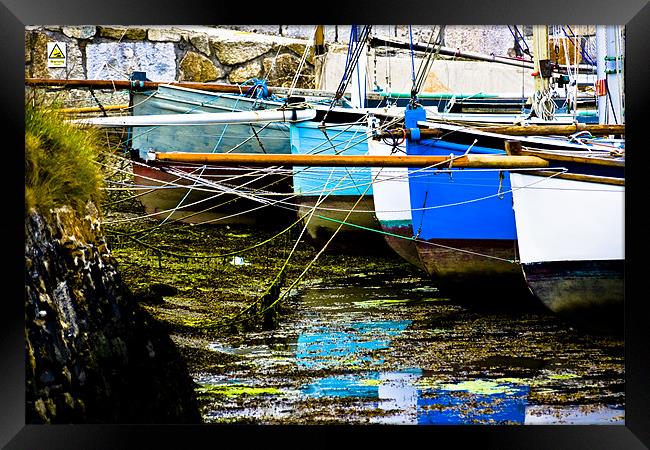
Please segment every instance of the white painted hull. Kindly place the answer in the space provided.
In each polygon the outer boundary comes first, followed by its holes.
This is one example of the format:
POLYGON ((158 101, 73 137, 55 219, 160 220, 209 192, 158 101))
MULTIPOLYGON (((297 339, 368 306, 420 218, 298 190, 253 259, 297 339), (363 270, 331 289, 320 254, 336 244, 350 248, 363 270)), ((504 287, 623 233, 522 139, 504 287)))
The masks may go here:
POLYGON ((510 173, 520 259, 522 263, 530 263, 558 261, 624 260, 624 211, 625 187, 556 178, 547 178, 519 173, 510 173))
POLYGON ((570 318, 590 328, 603 329, 619 329, 623 322, 624 274, 624 187, 597 183, 510 173, 521 265, 528 285, 532 292, 551 311, 570 318))
MULTIPOLYGON (((373 184, 375 211, 377 218, 381 221, 411 221, 411 212, 408 173, 408 167, 371 167, 371 176, 373 184)), ((380 141, 373 139, 368 139, 368 154, 374 156, 390 156, 392 153, 392 147, 380 141)), ((398 147, 398 154, 403 155, 405 150, 404 143, 398 147)))
MULTIPOLYGON (((410 199, 409 176, 409 169, 405 167, 371 167, 371 177, 373 185, 373 197, 375 214, 381 225, 382 230, 386 233, 384 237, 390 248, 407 261, 420 269, 424 270, 424 266, 420 260, 415 241, 407 239, 413 237, 412 217, 410 199)), ((390 156, 393 152, 393 147, 375 139, 368 139, 368 154, 376 156, 390 156)), ((397 154, 405 155, 405 143, 398 146, 397 154)))

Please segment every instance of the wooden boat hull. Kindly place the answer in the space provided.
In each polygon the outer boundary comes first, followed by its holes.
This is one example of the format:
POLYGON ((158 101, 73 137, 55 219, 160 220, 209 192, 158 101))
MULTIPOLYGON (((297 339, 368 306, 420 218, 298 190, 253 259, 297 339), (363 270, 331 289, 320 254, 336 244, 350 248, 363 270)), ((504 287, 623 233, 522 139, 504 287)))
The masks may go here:
MULTIPOLYGON (((179 220, 185 223, 202 224, 254 224, 272 220, 286 222, 296 213, 280 206, 265 206, 259 202, 247 199, 235 194, 224 193, 201 183, 197 184, 181 176, 135 163, 133 169, 135 186, 151 187, 150 191, 145 189, 139 199, 147 214, 161 220, 179 220)), ((244 184, 247 189, 261 189, 291 195, 291 182, 290 177, 268 174, 262 177, 251 172, 250 176, 237 175, 243 178, 236 181, 235 189, 242 189, 244 184)), ((233 171, 212 168, 200 171, 201 179, 207 182, 214 179, 217 184, 221 180, 233 177, 233 171)), ((189 175, 197 171, 197 167, 166 165, 166 169, 175 168, 189 175)))
MULTIPOLYGON (((141 162, 146 159, 147 152, 152 149, 161 152, 226 152, 238 146, 237 153, 290 153, 289 131, 287 123, 261 124, 246 124, 146 127, 134 128, 130 133, 131 145, 134 150, 134 161, 141 162)), ((162 220, 171 214, 171 218, 190 223, 211 223, 220 224, 235 223, 250 224, 266 218, 269 214, 279 214, 280 210, 272 212, 270 208, 259 209, 260 203, 244 199, 231 194, 225 194, 213 200, 209 200, 215 193, 192 189, 159 187, 171 182, 189 185, 193 183, 161 171, 134 164, 134 176, 136 185, 149 186, 156 189, 139 197, 146 212, 162 220), (241 214, 253 208, 251 213, 241 214)), ((170 86, 160 86, 155 93, 147 92, 133 93, 133 115, 170 114, 204 112, 208 113, 242 111, 280 107, 281 103, 266 101, 231 95, 170 86)), ((271 184, 267 189, 281 193, 290 191, 290 180, 281 177, 265 176, 249 187, 259 187, 271 184)), ((213 181, 232 177, 233 173, 213 169, 203 175, 210 175, 213 181)), ((234 187, 250 182, 252 177, 243 176, 238 180, 230 181, 234 187)))
POLYGON ((611 320, 615 317, 622 319, 622 304, 624 296, 624 260, 607 260, 605 261, 564 261, 523 264, 523 270, 526 280, 532 291, 548 309, 560 315, 584 320, 590 322, 596 317, 611 320))
POLYGON ((513 306, 531 306, 532 296, 523 276, 520 265, 516 261, 516 240, 460 239, 432 239, 425 241, 418 241, 417 248, 419 258, 428 274, 439 283, 441 292, 475 305, 483 305, 492 307, 513 306))
POLYGON ((307 226, 306 230, 311 241, 317 246, 322 246, 336 233, 330 247, 339 251, 366 254, 383 254, 388 250, 382 236, 371 230, 380 230, 381 226, 373 212, 373 203, 372 198, 364 197, 358 202, 359 196, 333 196, 323 200, 315 210, 314 207, 318 199, 312 196, 298 198, 298 215, 303 218, 302 222, 307 226), (348 217, 348 213, 356 204, 357 213, 353 211, 348 217), (315 212, 309 220, 309 215, 313 210, 315 212), (341 225, 342 221, 353 225, 341 225))

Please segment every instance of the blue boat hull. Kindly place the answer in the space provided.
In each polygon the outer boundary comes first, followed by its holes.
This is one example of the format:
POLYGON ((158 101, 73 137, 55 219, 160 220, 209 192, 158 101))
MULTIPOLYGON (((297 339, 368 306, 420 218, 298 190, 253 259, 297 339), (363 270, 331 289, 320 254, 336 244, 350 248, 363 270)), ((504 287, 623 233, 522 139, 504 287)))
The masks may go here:
MULTIPOLYGON (((382 252, 386 250, 383 238, 371 230, 380 230, 381 226, 375 216, 372 194, 371 172, 369 167, 311 167, 295 166, 293 170, 293 192, 297 194, 298 214, 304 217, 318 205, 309 221, 305 220, 310 237, 317 243, 321 244, 327 241, 336 231, 337 235, 335 242, 341 250, 357 248, 354 251, 365 251, 359 239, 379 244, 382 252), (344 222, 352 225, 341 224, 344 222)), ((368 151, 366 127, 357 125, 328 125, 322 130, 317 122, 300 122, 290 124, 291 150, 293 154, 352 155, 366 155, 368 151)))
MULTIPOLYGON (((514 302, 520 301, 522 296, 530 296, 520 266, 516 261, 517 237, 508 172, 457 169, 452 172, 440 172, 436 169, 409 169, 409 184, 412 225, 420 261, 430 275, 438 280, 442 288, 455 295, 483 301, 486 295, 496 293, 500 302, 511 296, 514 302)), ((416 141, 408 140, 407 145, 407 155, 463 155, 468 146, 437 140, 416 141)), ((506 154, 500 150, 474 146, 470 152, 477 154, 506 154)))

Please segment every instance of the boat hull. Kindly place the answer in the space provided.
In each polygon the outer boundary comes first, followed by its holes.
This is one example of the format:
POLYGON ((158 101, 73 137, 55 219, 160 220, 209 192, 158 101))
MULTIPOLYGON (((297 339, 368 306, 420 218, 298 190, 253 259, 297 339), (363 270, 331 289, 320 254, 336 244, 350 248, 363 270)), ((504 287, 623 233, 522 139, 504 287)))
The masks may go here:
POLYGON ((532 296, 523 276, 520 265, 516 261, 516 240, 460 239, 431 239, 426 241, 417 241, 417 247, 419 258, 425 269, 439 284, 441 292, 473 304, 493 307, 510 306, 533 306, 526 303, 531 301, 532 296))
MULTIPOLYGON (((185 223, 226 225, 227 224, 256 224, 271 220, 280 223, 288 222, 295 213, 290 210, 276 206, 266 206, 259 202, 245 198, 240 195, 227 193, 215 189, 208 184, 212 179, 216 185, 221 179, 233 178, 233 172, 216 168, 201 170, 195 167, 189 168, 166 165, 167 170, 174 168, 183 174, 174 174, 140 164, 133 164, 134 184, 147 189, 143 190, 139 198, 146 214, 160 220, 177 220, 185 223), (198 170, 202 182, 196 183, 184 177, 191 175, 198 170)), ((277 193, 286 193, 287 197, 291 194, 291 177, 267 174, 261 177, 252 173, 239 179, 234 189, 242 189, 244 184, 247 189, 272 190, 277 193)), ((277 196, 270 200, 277 200, 277 196)))
MULTIPOLYGON (((416 246, 420 260, 427 271, 449 295, 476 303, 490 302, 495 306, 520 304, 530 302, 531 296, 520 267, 515 262, 517 258, 516 247, 517 236, 512 205, 512 195, 507 171, 488 171, 456 170, 441 173, 438 169, 409 169, 409 190, 412 215, 412 227, 418 242, 416 246)), ((407 155, 463 155, 468 148, 439 140, 418 142, 409 140, 407 144, 407 155)), ((472 153, 495 154, 505 154, 502 150, 487 148, 473 148, 472 153)))
MULTIPOLYGON (((375 214, 381 226, 384 238, 389 247, 402 258, 420 269, 426 270, 420 259, 414 237, 411 212, 408 175, 408 167, 372 167, 371 172, 373 188, 373 198, 375 214)), ((395 153, 405 153, 405 145, 393 146, 371 138, 368 142, 368 154, 375 156, 388 156, 395 153)))
POLYGON ((338 251, 365 254, 384 254, 388 249, 381 235, 371 230, 379 230, 381 226, 376 217, 372 212, 373 204, 372 198, 363 197, 359 202, 359 196, 333 196, 321 201, 315 210, 314 207, 319 199, 310 196, 298 198, 298 214, 302 219, 311 242, 320 247, 330 240, 336 232, 329 247, 338 251), (311 211, 315 211, 313 215, 309 218, 311 211), (346 225, 341 222, 349 223, 354 225, 346 225), (355 213, 353 208, 360 211, 355 213), (353 212, 348 216, 349 210, 353 212))
MULTIPOLYGON (((297 196, 299 216, 304 216, 318 204, 313 217, 308 221, 304 220, 309 235, 317 245, 321 245, 329 240, 333 233, 337 233, 334 246, 341 251, 352 251, 365 253, 370 250, 383 252, 387 251, 382 237, 375 231, 382 230, 374 211, 371 171, 369 167, 313 167, 295 166, 293 170, 293 190, 297 196), (371 249, 362 244, 369 242, 383 247, 371 249), (353 225, 343 225, 339 231, 340 222, 346 222, 353 225), (354 211, 347 216, 349 210, 354 211)), ((367 131, 366 126, 328 124, 326 128, 321 128, 317 122, 290 123, 291 148, 292 154, 353 155, 364 155, 368 154, 367 131)))
MULTIPOLYGON (((226 152, 235 148, 238 153, 261 153, 281 154, 290 152, 288 124, 284 123, 260 124, 194 125, 147 127, 134 128, 129 134, 133 150, 135 184, 141 186, 149 186, 153 189, 138 198, 147 213, 162 220, 168 217, 188 223, 248 224, 284 215, 278 210, 272 211, 272 207, 259 209, 260 203, 239 197, 235 194, 224 194, 212 200, 216 192, 207 192, 200 189, 169 188, 169 183, 193 185, 193 181, 184 180, 174 175, 138 164, 146 160, 147 152, 153 149, 158 152, 226 152)), ((133 99, 134 115, 180 114, 244 111, 279 107, 281 103, 271 102, 232 95, 214 93, 170 86, 160 86, 156 93, 147 92, 135 93, 133 99)), ((269 186, 265 189, 281 193, 291 193, 291 179, 268 174, 250 185, 253 174, 264 175, 252 169, 248 176, 240 169, 237 174, 242 176, 229 182, 234 189, 243 185, 249 188, 269 186)), ((206 180, 217 182, 221 179, 233 178, 233 171, 212 169, 201 173, 206 180)))
MULTIPOLYGON (((533 292, 547 308, 557 314, 595 329, 621 329, 623 321, 625 240, 624 226, 625 190, 624 186, 571 179, 550 178, 523 173, 511 173, 511 179, 514 190, 514 208, 519 238, 519 251, 523 269, 528 284, 533 292)), ((600 168, 587 166, 582 169, 583 175, 590 175, 600 168)), ((621 167, 619 176, 624 175, 621 167)))
POLYGON ((523 264, 523 270, 528 284, 533 292, 547 308, 558 314, 591 322, 594 317, 605 318, 609 321, 615 318, 622 319, 623 311, 621 307, 624 296, 624 260, 607 260, 605 261, 565 261, 523 264))

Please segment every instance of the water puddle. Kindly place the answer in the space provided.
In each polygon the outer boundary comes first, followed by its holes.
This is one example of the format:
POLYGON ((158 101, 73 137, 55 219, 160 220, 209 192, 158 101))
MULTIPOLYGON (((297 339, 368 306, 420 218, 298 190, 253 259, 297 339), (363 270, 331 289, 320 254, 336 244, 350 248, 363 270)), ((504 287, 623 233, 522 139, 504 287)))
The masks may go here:
POLYGON ((478 313, 439 295, 427 280, 383 274, 371 274, 334 285, 322 280, 303 289, 293 301, 291 314, 284 317, 279 330, 243 334, 210 345, 211 350, 237 356, 237 360, 220 374, 195 374, 204 417, 207 422, 283 424, 321 423, 437 424, 624 424, 623 346, 616 338, 588 336, 575 331, 547 313, 478 313))

